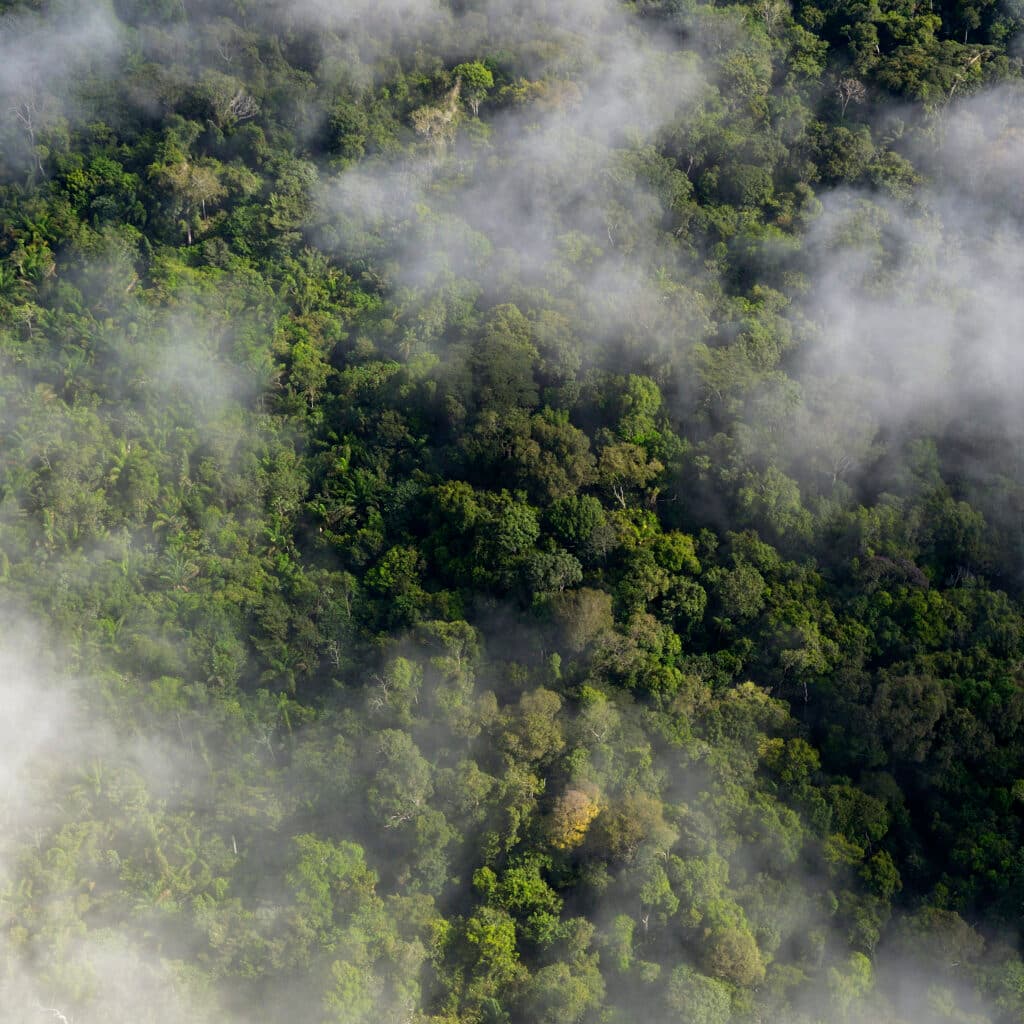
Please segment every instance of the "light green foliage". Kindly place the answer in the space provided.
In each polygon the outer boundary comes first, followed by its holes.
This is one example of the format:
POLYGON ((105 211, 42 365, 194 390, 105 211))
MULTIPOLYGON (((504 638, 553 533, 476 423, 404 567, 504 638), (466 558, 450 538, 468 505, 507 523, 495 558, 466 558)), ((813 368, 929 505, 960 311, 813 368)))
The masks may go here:
POLYGON ((530 762, 553 759, 565 745, 559 716, 563 702, 556 692, 543 688, 522 694, 516 707, 510 709, 503 717, 505 728, 501 735, 501 743, 512 755, 530 762))
POLYGON ((840 1020, 856 1019, 855 1007, 858 1000, 862 999, 871 989, 873 982, 871 964, 867 957, 859 953, 854 953, 849 958, 844 971, 834 967, 829 970, 828 981, 830 999, 840 1020))
POLYGON ((93 1022, 153 1020, 445 1024, 623 1024, 640 1016, 697 1024, 1021 1021, 1024 996, 1018 932, 1024 882, 1024 590, 1020 570, 1024 469, 1016 410, 996 400, 1016 363, 1001 347, 1019 238, 1020 14, 1013 4, 642 0, 625 4, 311 4, 126 0, 96 6, 11 1, 2 10, 0 129, 0 680, 4 690, 0 1010, 93 1022), (938 365, 889 379, 918 327, 938 365))
POLYGON ((368 794, 369 803, 380 824, 387 828, 396 828, 410 821, 427 809, 427 802, 433 791, 430 766, 420 753, 415 743, 407 733, 392 728, 381 732, 375 742, 375 760, 378 767, 373 775, 368 794))
POLYGON ((478 116, 480 104, 494 85, 494 79, 491 70, 479 61, 474 61, 457 65, 452 71, 452 76, 462 82, 462 94, 469 105, 474 117, 478 116))
POLYGON ((376 876, 365 866, 363 850, 353 843, 334 844, 311 835, 295 837, 294 844, 298 861, 287 877, 288 884, 295 890, 297 907, 302 916, 299 922, 301 931, 310 930, 319 941, 327 941, 334 929, 345 922, 348 916, 358 910, 362 901, 373 898, 376 876))
POLYGON ((755 939, 745 927, 720 927, 713 930, 708 937, 703 956, 704 965, 711 976, 743 986, 754 986, 764 978, 765 970, 755 939))
POLYGON ((731 1014, 731 1001, 727 987, 715 979, 701 974, 689 966, 681 965, 673 970, 667 990, 666 1000, 669 1010, 692 1024, 728 1024, 731 1014))
POLYGON ((484 975, 488 980, 499 984, 510 980, 517 974, 518 960, 515 925, 512 919, 505 911, 489 907, 482 907, 465 924, 465 939, 471 948, 484 975))
POLYGON ((486 895, 488 902, 505 910, 517 920, 519 930, 524 938, 541 946, 549 946, 559 933, 561 900, 541 876, 542 861, 535 857, 509 867, 499 878, 488 868, 483 868, 474 875, 474 887, 486 895))
POLYGON ((541 968, 531 979, 523 1005, 530 1019, 541 1024, 579 1024, 588 1013, 600 1005, 604 995, 604 982, 594 961, 585 961, 576 967, 563 962, 541 968))

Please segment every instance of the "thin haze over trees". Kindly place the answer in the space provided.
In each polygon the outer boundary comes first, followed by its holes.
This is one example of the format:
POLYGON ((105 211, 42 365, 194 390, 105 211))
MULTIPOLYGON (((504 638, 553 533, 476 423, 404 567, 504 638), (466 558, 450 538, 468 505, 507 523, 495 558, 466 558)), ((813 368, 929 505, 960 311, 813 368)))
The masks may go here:
POLYGON ((0 966, 0 1009, 6 1021, 478 1024, 755 1024, 1014 1024, 1024 1016, 1020 908, 1024 885, 1024 422, 1021 418, 1021 21, 1012 5, 670 0, 388 0, 382 3, 0 0, 0 966))

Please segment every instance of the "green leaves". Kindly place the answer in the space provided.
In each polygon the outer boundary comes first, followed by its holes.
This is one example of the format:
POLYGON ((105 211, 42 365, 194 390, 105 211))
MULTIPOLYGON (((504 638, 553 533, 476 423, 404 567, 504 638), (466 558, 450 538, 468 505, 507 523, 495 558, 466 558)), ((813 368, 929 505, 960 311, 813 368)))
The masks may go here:
MULTIPOLYGON (((1014 114, 968 125, 955 216, 922 183, 939 122, 955 138, 957 100, 986 81, 1018 75, 1007 48, 1020 20, 1005 4, 713 4, 658 0, 600 7, 555 26, 537 4, 440 4, 429 25, 364 4, 119 2, 114 5, 130 45, 114 84, 75 70, 71 104, 46 80, 20 82, 0 113, 0 575, 8 598, 51 622, 85 701, 104 717, 102 748, 73 734, 45 745, 30 826, 15 814, 0 841, 10 950, 0 987, 31 967, 84 1018, 107 1019, 84 950, 116 928, 139 950, 137 974, 198 998, 188 1019, 476 1024, 619 1024, 637 1011, 702 1024, 814 1014, 849 1023, 924 1012, 953 1021, 985 1011, 1001 1024, 1020 1018, 1020 959, 981 938, 1013 933, 1024 888, 1024 700, 1020 557, 1021 460, 1002 423, 915 399, 890 422, 872 331, 897 346, 907 296, 964 329, 943 373, 967 372, 991 319, 972 309, 968 274, 915 277, 919 263, 960 268, 971 197, 1014 177, 1014 114), (908 1011, 888 1000, 887 966, 908 958, 929 982, 908 1011), (866 346, 815 359, 840 327, 866 346), (846 278, 856 278, 849 326, 835 308, 846 278), (97 98, 105 123, 77 117, 97 98), (862 299, 886 314, 860 319, 862 299)), ((985 278, 1013 259, 1012 201, 988 250, 985 278)))
POLYGON ((461 93, 472 112, 474 117, 478 116, 480 105, 494 85, 494 79, 491 70, 484 64, 478 61, 458 64, 452 71, 452 76, 461 83, 461 93))

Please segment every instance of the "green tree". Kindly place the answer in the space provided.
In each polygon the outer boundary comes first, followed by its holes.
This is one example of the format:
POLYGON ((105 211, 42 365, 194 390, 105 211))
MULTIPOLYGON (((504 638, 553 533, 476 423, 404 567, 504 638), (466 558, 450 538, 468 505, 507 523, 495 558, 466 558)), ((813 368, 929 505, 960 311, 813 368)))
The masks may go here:
POLYGON ((480 105, 494 85, 494 79, 491 70, 485 65, 478 61, 458 64, 452 71, 452 76, 462 83, 462 95, 469 106, 474 117, 478 117, 480 105))
POLYGON ((686 964, 673 969, 666 992, 667 1009, 691 1024, 727 1024, 731 1018, 731 1000, 727 986, 714 978, 704 976, 686 964))
POLYGON ((386 828, 396 828, 409 822, 426 811, 429 799, 433 792, 432 774, 429 763, 424 759, 414 741, 407 733, 393 729, 385 729, 376 737, 376 768, 367 791, 369 805, 377 821, 386 828))

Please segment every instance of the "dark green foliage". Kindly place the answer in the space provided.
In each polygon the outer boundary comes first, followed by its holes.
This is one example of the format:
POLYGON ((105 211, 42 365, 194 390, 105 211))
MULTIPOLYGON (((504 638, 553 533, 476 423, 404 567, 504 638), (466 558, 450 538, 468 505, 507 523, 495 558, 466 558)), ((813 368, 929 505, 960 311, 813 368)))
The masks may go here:
MULTIPOLYGON (((1019 10, 981 0, 715 4, 670 0, 599 6, 577 25, 470 0, 440 4, 429 23, 324 3, 319 25, 296 4, 120 0, 103 9, 114 54, 86 41, 0 88, 0 576, 5 604, 38 621, 44 638, 9 670, 11 735, 34 736, 19 677, 75 676, 75 711, 97 724, 39 744, 10 788, 31 794, 0 840, 0 1007, 58 1005, 74 1021, 150 1019, 151 1005, 110 1004, 103 966, 112 956, 173 1019, 471 1024, 618 1024, 651 1007, 652 1023, 1020 1021, 1024 1003, 1019 929, 1024 880, 1024 592, 1020 439, 983 410, 911 409, 894 430, 864 396, 884 367, 819 366, 810 357, 831 325, 810 283, 831 260, 865 273, 859 297, 886 304, 940 289, 913 272, 961 244, 921 190, 941 126, 960 98, 993 82, 1019 90, 1019 10), (822 243, 822 202, 834 188, 843 226, 822 243), (62 671, 40 668, 46 646, 60 651, 62 671)), ((4 33, 37 47, 81 29, 72 4, 0 2, 0 50, 20 72, 4 33)), ((1013 129, 996 126, 970 182, 1012 150, 1013 129)), ((964 319, 955 295, 940 295, 942 319, 964 319)))

